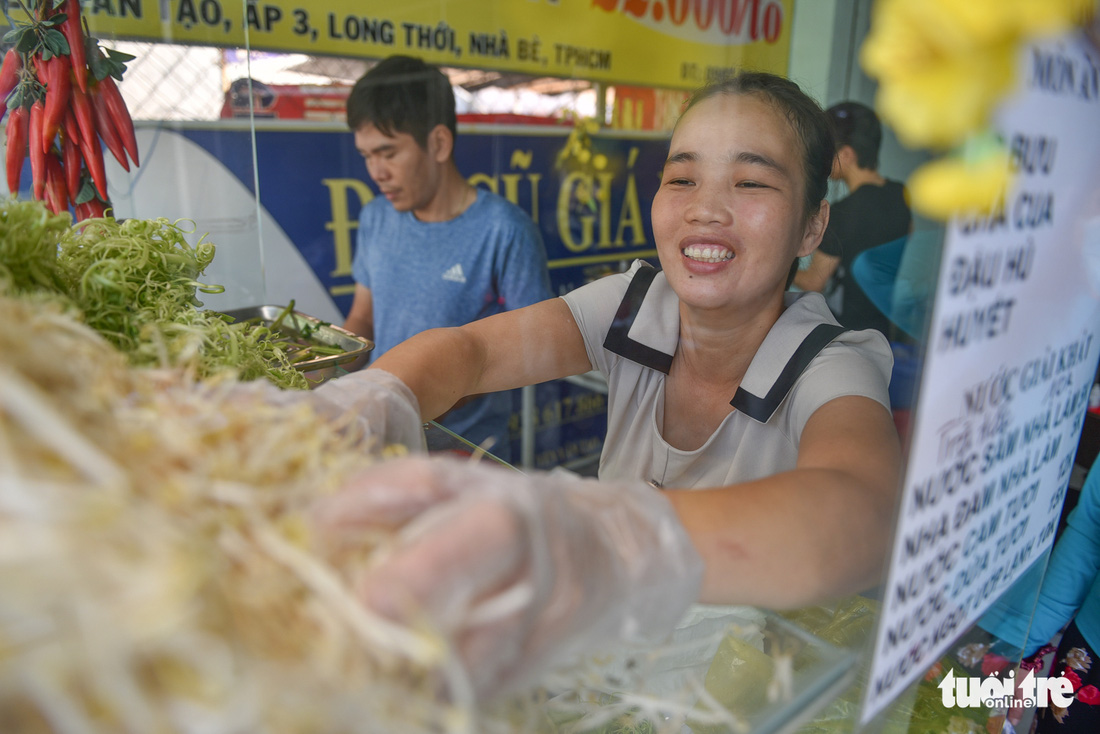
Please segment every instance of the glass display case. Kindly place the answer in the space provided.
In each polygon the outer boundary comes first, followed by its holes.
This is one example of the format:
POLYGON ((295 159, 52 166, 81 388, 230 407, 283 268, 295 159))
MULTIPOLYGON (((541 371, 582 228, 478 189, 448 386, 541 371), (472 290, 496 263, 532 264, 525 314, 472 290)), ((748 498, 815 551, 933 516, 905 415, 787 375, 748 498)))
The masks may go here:
MULTIPOLYGON (((787 74, 823 104, 850 98, 873 104, 877 84, 859 67, 859 49, 870 29, 873 0, 582 0, 455 0, 413 5, 339 0, 322 9, 301 3, 243 1, 67 3, 4 4, 7 25, 31 11, 47 16, 63 6, 83 8, 86 31, 127 59, 118 87, 133 118, 141 162, 103 153, 110 205, 118 219, 160 218, 185 224, 189 238, 216 244, 216 256, 202 279, 226 287, 201 297, 207 310, 245 312, 266 303, 289 304, 330 331, 346 317, 356 285, 351 269, 360 209, 378 195, 345 122, 345 101, 352 85, 378 58, 408 52, 443 65, 456 93, 460 125, 455 160, 469 182, 499 194, 529 214, 545 244, 551 285, 558 296, 642 260, 657 260, 648 207, 667 153, 669 132, 692 87, 744 63, 787 74)), ((652 732, 758 734, 857 731, 879 601, 855 596, 831 605, 780 614, 746 607, 693 607, 667 644, 593 660, 545 679, 537 692, 535 732, 652 732)), ((591 374, 512 391, 509 463, 433 421, 423 427, 428 451, 497 464, 510 471, 569 470, 594 474, 606 431, 607 383, 591 374)), ((983 676, 995 663, 998 676, 1019 665, 1022 653, 975 626, 951 631, 957 640, 867 728, 892 732, 969 731, 992 726, 1012 713, 982 708, 965 712, 943 710, 937 686, 946 674, 983 676)), ((912 320, 893 314, 911 339, 895 351, 893 419, 906 440, 922 417, 913 413, 923 362, 945 227, 918 216, 901 269, 920 287, 908 294, 912 320)), ((930 157, 927 151, 905 145, 887 128, 879 167, 887 177, 903 180, 930 157)), ((1071 501, 1096 453, 1094 445, 1076 464, 1063 462, 1071 501)), ((1032 606, 1048 555, 1039 553, 1027 578, 1032 606)), ((6 193, 26 198, 33 189, 29 159, 20 186, 6 193)), ((327 361, 316 378, 340 379, 345 365, 327 361)), ((1088 413, 1085 444, 1096 444, 1095 413, 1088 413)), ((1052 198, 1030 210, 1035 220, 1052 212, 1052 198)), ((969 222, 970 234, 1011 223, 969 222)), ((1005 418, 991 411, 982 432, 1005 418)), ((981 272, 959 275, 976 288, 981 272)), ((906 296, 894 289, 890 306, 906 296)), ((1072 158, 1064 144, 1058 160, 1072 158)))
MULTIPOLYGON (((537 711, 550 731, 557 732, 689 731, 698 734, 774 734, 792 732, 816 716, 855 681, 859 662, 859 645, 871 621, 867 606, 857 604, 838 610, 808 610, 790 617, 749 607, 693 605, 667 641, 651 648, 622 650, 581 662, 581 666, 553 674, 539 687, 537 711), (808 631, 816 623, 832 642, 808 631)), ((429 454, 457 454, 520 471, 433 420, 425 424, 425 437, 429 454)))
POLYGON ((545 709, 554 732, 592 731, 607 734, 624 731, 687 732, 694 734, 775 734, 795 731, 815 717, 855 680, 858 653, 829 644, 781 616, 747 607, 693 606, 667 642, 652 649, 614 655, 587 663, 587 676, 599 679, 600 684, 554 692, 552 677, 545 709))

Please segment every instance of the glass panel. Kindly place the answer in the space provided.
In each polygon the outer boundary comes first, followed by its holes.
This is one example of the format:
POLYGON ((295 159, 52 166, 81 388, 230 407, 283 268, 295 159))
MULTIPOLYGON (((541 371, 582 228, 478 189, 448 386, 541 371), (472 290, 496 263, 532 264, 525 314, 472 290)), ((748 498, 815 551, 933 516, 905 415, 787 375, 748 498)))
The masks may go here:
MULTIPOLYGON (((250 2, 84 3, 84 17, 103 47, 132 56, 118 85, 135 125, 140 160, 126 169, 109 151, 103 152, 110 203, 116 217, 186 221, 192 242, 209 241, 218 250, 202 281, 225 286, 224 292, 200 295, 205 307, 222 311, 289 306, 324 323, 343 324, 352 305, 359 213, 379 193, 345 123, 345 100, 352 84, 388 53, 411 53, 439 64, 453 85, 459 118, 455 162, 467 181, 512 201, 534 222, 545 246, 552 292, 558 296, 627 268, 636 258, 658 263, 650 211, 672 128, 692 88, 731 69, 750 66, 788 74, 825 106, 848 99, 874 105, 879 86, 862 68, 858 52, 872 22, 872 0, 585 0, 467 0, 401 5, 336 0, 325 7, 250 2)), ((879 607, 874 591, 833 604, 774 614, 749 609, 729 611, 710 647, 688 662, 697 681, 713 683, 717 661, 733 646, 723 626, 736 616, 745 631, 740 652, 771 671, 724 686, 703 685, 707 694, 732 700, 755 693, 737 719, 752 732, 782 731, 807 718, 838 731, 855 725, 863 687, 858 674, 879 607), (791 664, 787 681, 773 674, 791 664)), ((563 468, 595 476, 607 428, 607 383, 592 373, 510 392, 507 442, 483 450, 437 421, 425 428, 430 451, 470 453, 524 471, 563 468)), ((904 442, 909 436, 924 360, 944 233, 943 225, 917 215, 911 234, 869 250, 851 269, 853 280, 892 323, 891 413, 904 442)), ((947 673, 985 676, 992 665, 1003 671, 1022 661, 1024 642, 1005 633, 998 612, 1007 605, 1029 619, 1048 557, 1044 554, 1009 594, 916 684, 901 694, 876 722, 888 728, 953 726, 937 687, 947 673)), ((662 677, 620 676, 639 685, 553 693, 559 725, 575 725, 577 715, 597 719, 662 677), (584 712, 570 708, 586 694, 584 712)), ((878 168, 886 179, 903 181, 932 155, 905 146, 887 125, 878 168)), ((835 208, 852 192, 834 180, 827 196, 835 208)), ((964 717, 983 726, 999 712, 978 707, 964 717)), ((21 167, 21 198, 32 190, 30 160, 21 167)), ((841 308, 844 293, 826 286, 831 306, 841 308)), ((625 714, 647 713, 627 704, 625 714)))
POLYGON ((221 311, 267 304, 263 219, 255 201, 256 170, 250 121, 222 117, 227 100, 225 81, 237 60, 249 58, 245 49, 128 41, 106 38, 103 44, 134 56, 119 87, 134 119, 142 162, 127 173, 108 159, 108 174, 115 214, 120 218, 183 220, 193 232, 193 241, 203 238, 217 247, 215 257, 206 271, 205 281, 226 287, 223 293, 203 296, 204 305, 221 311))

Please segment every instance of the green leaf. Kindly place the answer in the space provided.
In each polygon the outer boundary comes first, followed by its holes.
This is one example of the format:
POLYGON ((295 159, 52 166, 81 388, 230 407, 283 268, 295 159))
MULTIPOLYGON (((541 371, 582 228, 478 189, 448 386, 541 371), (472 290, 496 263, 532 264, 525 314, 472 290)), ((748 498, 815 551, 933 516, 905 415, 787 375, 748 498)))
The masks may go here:
POLYGON ((113 49, 104 49, 111 60, 122 64, 134 60, 136 56, 113 49))
POLYGON ((24 33, 19 39, 16 46, 16 50, 21 53, 27 54, 32 52, 37 48, 38 44, 37 39, 33 33, 24 33))
POLYGON ((63 13, 58 13, 44 20, 40 21, 41 25, 52 28, 60 25, 64 22, 67 16, 63 13))
POLYGON ((97 194, 93 182, 86 175, 83 179, 82 185, 79 192, 76 197, 75 202, 77 204, 85 203, 96 198, 97 194))
POLYGON ((109 76, 114 76, 113 66, 117 63, 110 60, 104 53, 100 47, 97 39, 88 36, 87 47, 87 58, 89 68, 96 80, 101 80, 109 76))
POLYGON ((68 55, 71 51, 67 40, 61 31, 50 29, 44 32, 43 37, 44 44, 56 55, 68 55))

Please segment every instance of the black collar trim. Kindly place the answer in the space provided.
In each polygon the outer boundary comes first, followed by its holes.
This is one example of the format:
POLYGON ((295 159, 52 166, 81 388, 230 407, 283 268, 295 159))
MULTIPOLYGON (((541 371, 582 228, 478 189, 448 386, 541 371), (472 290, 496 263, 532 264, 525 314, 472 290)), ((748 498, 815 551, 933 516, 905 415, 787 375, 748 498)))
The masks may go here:
MULTIPOLYGON (((766 423, 786 397, 802 373, 823 348, 848 329, 838 325, 823 323, 814 327, 795 350, 764 397, 759 397, 739 386, 729 405, 760 423, 766 423)), ((635 273, 620 304, 602 346, 610 351, 643 366, 668 374, 674 357, 628 337, 629 331, 659 270, 645 263, 635 273)))
POLYGON ((673 356, 640 343, 630 338, 628 333, 635 320, 650 287, 659 270, 651 266, 639 267, 634 275, 622 300, 606 336, 603 346, 610 351, 632 361, 666 374, 670 372, 673 356))
POLYGON ((734 408, 761 423, 767 422, 793 387, 795 382, 810 363, 825 346, 848 329, 832 324, 819 324, 807 335, 786 364, 764 398, 758 397, 739 387, 730 403, 734 408))

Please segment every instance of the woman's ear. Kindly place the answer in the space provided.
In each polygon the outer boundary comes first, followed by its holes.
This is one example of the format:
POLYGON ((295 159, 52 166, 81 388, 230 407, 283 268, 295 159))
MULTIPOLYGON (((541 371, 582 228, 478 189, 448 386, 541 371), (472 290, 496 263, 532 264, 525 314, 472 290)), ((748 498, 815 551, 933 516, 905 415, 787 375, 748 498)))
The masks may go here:
POLYGON ((823 199, 820 203, 819 209, 807 219, 802 242, 798 253, 799 257, 810 255, 819 245, 827 228, 830 212, 830 205, 828 200, 823 199))
POLYGON ((454 137, 448 127, 442 124, 438 124, 429 132, 428 139, 428 151, 434 161, 440 163, 444 163, 452 157, 454 146, 454 137))

